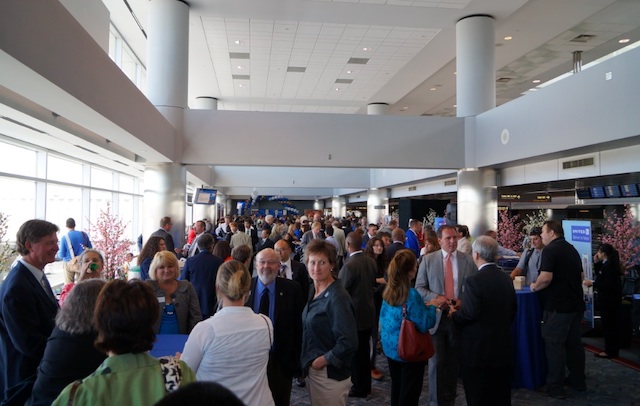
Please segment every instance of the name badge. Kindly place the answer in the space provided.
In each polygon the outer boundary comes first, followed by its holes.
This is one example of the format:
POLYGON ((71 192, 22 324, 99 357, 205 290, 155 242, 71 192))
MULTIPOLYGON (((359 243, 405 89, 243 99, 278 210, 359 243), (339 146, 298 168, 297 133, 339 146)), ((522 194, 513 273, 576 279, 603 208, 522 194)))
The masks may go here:
POLYGON ((159 297, 157 298, 159 303, 165 303, 166 299, 164 296, 159 297))

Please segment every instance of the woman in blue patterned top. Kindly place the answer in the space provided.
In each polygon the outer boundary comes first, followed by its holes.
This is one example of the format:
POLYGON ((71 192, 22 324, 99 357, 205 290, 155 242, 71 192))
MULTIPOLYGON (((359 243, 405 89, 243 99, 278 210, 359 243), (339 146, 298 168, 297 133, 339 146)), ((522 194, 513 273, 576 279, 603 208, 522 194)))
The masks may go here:
POLYGON ((391 389, 391 406, 405 406, 418 405, 419 398, 421 393, 426 362, 405 362, 398 356, 398 344, 400 329, 402 321, 402 307, 406 304, 407 315, 408 319, 414 322, 418 331, 425 332, 435 325, 436 318, 436 307, 432 305, 426 305, 417 291, 411 287, 411 280, 415 277, 417 270, 417 261, 414 253, 406 248, 397 252, 390 264, 387 272, 388 282, 383 294, 383 302, 380 314, 380 327, 382 348, 387 358, 392 382, 391 389))

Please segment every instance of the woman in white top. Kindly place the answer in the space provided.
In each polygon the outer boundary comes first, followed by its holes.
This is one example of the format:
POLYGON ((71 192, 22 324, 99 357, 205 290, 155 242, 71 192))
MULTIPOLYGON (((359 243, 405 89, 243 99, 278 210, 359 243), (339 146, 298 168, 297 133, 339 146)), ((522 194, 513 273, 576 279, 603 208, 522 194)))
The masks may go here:
POLYGON ((250 291, 251 277, 246 267, 240 261, 231 260, 220 266, 216 279, 216 293, 223 306, 214 316, 197 324, 190 334, 181 357, 195 372, 198 381, 214 381, 228 388, 247 405, 272 406, 274 402, 267 380, 267 365, 273 337, 273 328, 269 318, 260 314, 255 314, 251 308, 244 305, 250 291))

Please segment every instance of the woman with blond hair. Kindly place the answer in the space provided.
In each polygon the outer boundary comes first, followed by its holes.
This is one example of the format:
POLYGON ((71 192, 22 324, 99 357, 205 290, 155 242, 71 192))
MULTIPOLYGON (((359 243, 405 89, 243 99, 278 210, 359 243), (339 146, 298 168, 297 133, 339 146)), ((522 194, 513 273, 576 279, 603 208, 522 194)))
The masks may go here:
POLYGON ((191 283, 185 280, 178 280, 179 274, 179 264, 175 254, 169 251, 160 251, 154 256, 149 269, 149 275, 150 279, 146 281, 151 287, 160 305, 160 316, 154 325, 154 333, 159 334, 189 334, 196 324, 202 320, 202 316, 199 302, 196 291, 191 283))
POLYGON ((211 317, 198 324, 191 333, 186 343, 181 357, 195 372, 198 381, 214 381, 228 388, 246 404, 254 406, 273 406, 274 402, 267 380, 267 365, 273 340, 273 328, 269 317, 254 313, 251 307, 244 306, 250 293, 251 277, 244 264, 234 259, 222 264, 218 270, 216 281, 217 298, 222 304, 222 308, 211 317))
POLYGON ((405 310, 407 319, 414 322, 418 331, 425 334, 436 322, 436 307, 432 305, 425 305, 419 292, 411 286, 411 280, 415 277, 417 270, 417 263, 415 255, 411 250, 404 249, 397 252, 390 263, 387 273, 388 277, 388 282, 383 294, 383 302, 380 315, 381 344, 388 361, 392 384, 391 389, 391 406, 408 406, 417 405, 421 394, 426 362, 407 362, 401 359, 398 354, 398 345, 400 330, 405 310))

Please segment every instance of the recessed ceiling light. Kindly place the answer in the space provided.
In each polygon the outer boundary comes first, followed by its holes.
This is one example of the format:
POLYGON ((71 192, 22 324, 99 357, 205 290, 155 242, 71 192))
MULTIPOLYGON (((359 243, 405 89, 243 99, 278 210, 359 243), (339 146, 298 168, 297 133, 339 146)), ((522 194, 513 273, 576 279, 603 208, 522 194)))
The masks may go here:
POLYGON ((537 79, 532 81, 534 82, 532 83, 536 83, 536 84, 541 82, 541 80, 537 79))
POLYGON ((511 36, 506 36, 505 35, 504 40, 508 41, 513 39, 513 37, 511 36))
POLYGON ((241 88, 245 86, 244 84, 239 84, 239 88, 240 86, 241 88))
POLYGON ((429 90, 434 91, 437 89, 434 87, 429 90))
POLYGON ((454 104, 453 107, 456 108, 457 108, 457 104, 454 104))
POLYGON ((339 88, 335 88, 335 91, 341 91, 341 89, 339 88))
POLYGON ((351 74, 354 72, 351 70, 347 70, 346 74, 347 72, 347 74, 351 74))
POLYGON ((233 42, 237 45, 242 45, 245 43, 243 42, 245 41, 237 40, 233 42))
POLYGON ((238 65, 237 68, 239 70, 243 70, 244 68, 244 66, 240 65, 238 65))
POLYGON ((531 89, 528 90, 530 91, 535 91, 539 90, 535 88, 531 88, 531 89))
POLYGON ((621 39, 618 41, 620 44, 624 44, 630 42, 630 39, 621 39))
POLYGON ((456 71, 452 74, 457 75, 457 71, 456 71))
POLYGON ((405 106, 400 110, 405 111, 409 109, 409 107, 407 106, 405 106))
POLYGON ((363 51, 367 51, 371 49, 367 47, 363 47, 362 49, 363 51))

